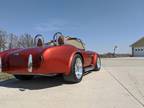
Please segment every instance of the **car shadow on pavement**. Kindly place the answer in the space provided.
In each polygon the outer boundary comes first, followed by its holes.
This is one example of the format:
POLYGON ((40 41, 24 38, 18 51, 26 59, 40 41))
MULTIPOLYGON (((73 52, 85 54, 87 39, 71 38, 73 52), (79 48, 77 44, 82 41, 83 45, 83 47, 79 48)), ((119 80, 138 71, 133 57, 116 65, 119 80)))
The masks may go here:
POLYGON ((55 76, 51 77, 45 76, 38 76, 32 79, 33 80, 21 81, 14 78, 9 80, 1 81, 0 84, 1 87, 14 88, 19 88, 21 90, 23 89, 36 90, 47 88, 55 87, 58 86, 62 86, 63 84, 67 84, 63 79, 61 76, 55 76))
MULTIPOLYGON (((54 87, 61 86, 65 84, 77 84, 75 83, 69 83, 65 81, 64 80, 62 76, 63 75, 60 75, 51 77, 47 76, 37 76, 35 77, 31 80, 22 81, 15 79, 15 78, 3 81, 0 82, 0 87, 14 88, 18 88, 20 91, 24 91, 25 89, 32 90, 36 90, 48 88, 54 87)), ((84 76, 90 74, 91 72, 90 70, 89 72, 85 72, 84 75, 84 76)))

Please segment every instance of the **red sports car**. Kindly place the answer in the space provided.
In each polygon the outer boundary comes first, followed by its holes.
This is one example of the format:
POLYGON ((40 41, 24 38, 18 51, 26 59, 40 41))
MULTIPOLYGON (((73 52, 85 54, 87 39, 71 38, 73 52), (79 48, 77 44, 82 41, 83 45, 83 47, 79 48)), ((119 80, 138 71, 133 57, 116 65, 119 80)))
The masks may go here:
POLYGON ((25 48, 27 49, 20 48, 7 50, 0 53, 0 72, 5 72, 14 75, 16 79, 23 80, 27 80, 31 79, 36 75, 45 75, 62 74, 65 80, 67 81, 76 83, 81 81, 84 74, 84 72, 91 71, 89 70, 94 70, 99 71, 101 67, 101 63, 100 56, 95 52, 90 51, 86 51, 85 46, 85 45, 80 39, 71 37, 69 36, 64 36, 62 33, 59 32, 55 33, 52 40, 45 44, 44 40, 42 35, 37 35, 34 39, 35 47, 31 48, 25 48))

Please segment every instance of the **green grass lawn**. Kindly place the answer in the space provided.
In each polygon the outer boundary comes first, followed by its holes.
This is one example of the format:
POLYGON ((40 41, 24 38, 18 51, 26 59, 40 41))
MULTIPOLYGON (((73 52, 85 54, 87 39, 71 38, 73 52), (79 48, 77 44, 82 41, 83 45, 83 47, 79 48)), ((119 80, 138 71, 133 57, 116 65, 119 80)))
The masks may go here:
POLYGON ((5 80, 12 79, 14 77, 12 75, 5 73, 0 73, 0 80, 5 80))

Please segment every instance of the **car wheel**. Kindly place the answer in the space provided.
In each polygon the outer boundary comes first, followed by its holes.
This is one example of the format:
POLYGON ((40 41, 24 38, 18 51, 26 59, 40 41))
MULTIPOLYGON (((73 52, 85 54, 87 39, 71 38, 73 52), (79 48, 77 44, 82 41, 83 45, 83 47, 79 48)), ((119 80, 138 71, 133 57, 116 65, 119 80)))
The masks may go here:
POLYGON ((64 75, 64 80, 68 82, 75 83, 77 83, 81 81, 83 76, 83 66, 82 57, 80 55, 76 54, 73 59, 71 67, 71 71, 69 75, 64 75))
POLYGON ((19 80, 30 80, 35 76, 31 75, 14 75, 15 78, 19 80))
POLYGON ((101 59, 99 55, 97 58, 96 65, 94 70, 97 71, 99 71, 101 68, 101 59))

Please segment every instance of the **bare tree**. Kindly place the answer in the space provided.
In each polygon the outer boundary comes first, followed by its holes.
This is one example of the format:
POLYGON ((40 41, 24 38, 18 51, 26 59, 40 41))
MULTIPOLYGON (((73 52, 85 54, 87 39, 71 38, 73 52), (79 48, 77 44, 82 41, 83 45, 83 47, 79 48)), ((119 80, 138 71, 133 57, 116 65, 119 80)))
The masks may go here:
POLYGON ((18 46, 22 48, 28 48, 33 46, 34 42, 33 41, 33 37, 29 34, 26 33, 24 34, 19 37, 18 46))
POLYGON ((9 47, 8 45, 9 49, 16 48, 20 47, 18 45, 18 43, 19 39, 18 41, 18 36, 17 36, 12 33, 10 34, 9 35, 9 47))
POLYGON ((6 49, 7 47, 7 33, 5 31, 1 31, 0 29, 0 51, 2 51, 6 49))
POLYGON ((12 33, 8 34, 4 31, 1 31, 0 29, 0 51, 2 51, 6 49, 19 48, 28 48, 33 46, 34 44, 33 38, 30 34, 26 33, 20 36, 18 36, 12 33))

